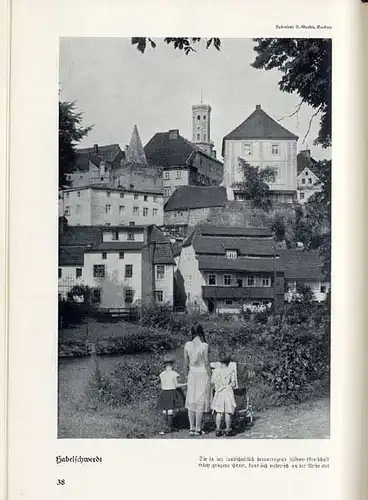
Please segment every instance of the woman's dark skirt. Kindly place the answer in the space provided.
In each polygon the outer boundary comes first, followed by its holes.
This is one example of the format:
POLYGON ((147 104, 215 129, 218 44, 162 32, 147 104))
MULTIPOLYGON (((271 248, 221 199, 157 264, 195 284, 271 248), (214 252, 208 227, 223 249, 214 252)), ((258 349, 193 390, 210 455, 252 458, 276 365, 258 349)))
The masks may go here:
POLYGON ((174 389, 172 390, 161 390, 159 397, 158 403, 158 407, 163 410, 179 409, 185 407, 185 400, 184 395, 182 389, 174 389))

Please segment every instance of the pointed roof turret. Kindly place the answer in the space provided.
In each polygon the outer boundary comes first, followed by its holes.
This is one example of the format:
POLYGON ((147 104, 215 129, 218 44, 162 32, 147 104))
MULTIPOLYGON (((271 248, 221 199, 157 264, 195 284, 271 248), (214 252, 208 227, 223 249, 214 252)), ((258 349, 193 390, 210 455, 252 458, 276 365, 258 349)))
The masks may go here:
POLYGON ((126 153, 126 161, 131 162, 143 164, 147 164, 147 160, 142 144, 139 134, 137 126, 135 124, 132 134, 129 146, 126 153))

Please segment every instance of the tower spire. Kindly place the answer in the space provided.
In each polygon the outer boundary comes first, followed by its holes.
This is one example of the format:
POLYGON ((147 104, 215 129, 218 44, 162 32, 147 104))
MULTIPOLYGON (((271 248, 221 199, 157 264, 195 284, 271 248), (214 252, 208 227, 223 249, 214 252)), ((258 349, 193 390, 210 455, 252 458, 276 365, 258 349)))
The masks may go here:
POLYGON ((145 153, 142 145, 137 126, 135 124, 134 126, 129 146, 126 156, 127 161, 131 162, 140 163, 147 163, 145 153))

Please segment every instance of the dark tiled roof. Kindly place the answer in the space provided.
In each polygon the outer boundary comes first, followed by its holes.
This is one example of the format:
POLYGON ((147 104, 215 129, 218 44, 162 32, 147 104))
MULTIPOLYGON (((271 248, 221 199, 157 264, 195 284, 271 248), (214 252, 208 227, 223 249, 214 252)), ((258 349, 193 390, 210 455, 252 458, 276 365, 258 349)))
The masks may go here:
POLYGON ((98 152, 96 153, 94 147, 76 149, 76 162, 75 166, 77 171, 88 171, 90 161, 99 166, 101 161, 104 161, 108 163, 111 163, 117 159, 118 157, 123 158, 125 155, 118 144, 110 144, 112 145, 98 146, 98 152))
POLYGON ((170 138, 169 132, 159 132, 154 135, 146 145, 144 149, 147 159, 149 163, 165 167, 180 166, 186 166, 190 156, 197 152, 210 158, 214 162, 222 165, 222 163, 218 160, 209 156, 189 141, 178 134, 176 138, 170 138))
POLYGON ((175 264, 170 243, 169 242, 167 243, 156 243, 155 245, 154 256, 153 262, 154 260, 154 264, 166 264, 168 265, 175 264))
POLYGON ((59 259, 58 257, 59 266, 83 266, 84 262, 84 255, 85 247, 68 246, 70 247, 60 247, 59 250, 59 259))
POLYGON ((226 250, 237 250, 240 255, 253 256, 273 256, 274 252, 273 245, 273 240, 264 238, 260 239, 246 237, 242 238, 238 237, 213 237, 198 235, 196 235, 193 241, 193 245, 194 249, 197 254, 207 254, 226 255, 226 250))
POLYGON ((262 227, 258 228, 254 227, 243 227, 221 226, 216 226, 208 224, 203 224, 198 226, 198 231, 204 236, 221 236, 244 237, 272 237, 272 232, 268 228, 262 227))
POLYGON ((292 280, 292 279, 296 280, 301 279, 308 280, 323 281, 323 276, 321 270, 322 262, 318 251, 287 250, 283 250, 280 255, 280 260, 284 270, 286 279, 292 280))
MULTIPOLYGON (((198 255, 199 270, 227 271, 258 272, 270 272, 274 270, 274 258, 252 258, 240 257, 236 259, 229 259, 225 257, 206 255, 198 255)), ((281 266, 280 259, 276 259, 276 271, 282 271, 281 266)))
POLYGON ((97 245, 95 245, 91 248, 86 249, 86 252, 91 252, 114 251, 112 252, 141 250, 145 244, 142 242, 118 241, 112 241, 110 242, 103 242, 97 245))
POLYGON ((225 299, 257 299, 261 300, 268 299, 273 299, 273 294, 274 292, 273 287, 231 287, 203 286, 202 289, 204 299, 208 298, 225 299))
POLYGON ((313 159, 307 152, 308 151, 301 151, 297 156, 297 175, 299 175, 305 168, 309 168, 317 177, 319 177, 319 173, 317 168, 316 167, 316 160, 313 159))
POLYGON ((174 244, 173 246, 172 244, 172 249, 173 257, 177 257, 181 254, 182 244, 174 244))
POLYGON ((188 186, 181 186, 177 188, 166 203, 165 206, 165 211, 169 211, 189 209, 216 207, 224 206, 227 199, 226 187, 210 187, 188 186))
POLYGON ((102 236, 101 227, 97 226, 70 226, 66 227, 61 235, 59 232, 59 246, 80 246, 85 247, 89 245, 95 245, 102 242, 102 236))
POLYGON ((255 110, 248 118, 232 131, 223 138, 222 153, 224 156, 225 142, 227 140, 263 139, 286 140, 296 140, 298 137, 282 126, 261 109, 260 105, 257 105, 255 110))

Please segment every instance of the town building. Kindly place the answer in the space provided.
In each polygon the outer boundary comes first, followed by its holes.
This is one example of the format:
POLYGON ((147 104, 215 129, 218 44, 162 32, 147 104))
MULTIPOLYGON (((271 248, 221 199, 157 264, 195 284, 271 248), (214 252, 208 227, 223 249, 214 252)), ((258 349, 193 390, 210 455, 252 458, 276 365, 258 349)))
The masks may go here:
POLYGON ((59 234, 59 262, 58 279, 59 297, 64 299, 68 298, 68 293, 76 286, 88 286, 92 292, 92 300, 98 307, 110 309, 115 308, 127 308, 158 305, 173 306, 174 261, 170 243, 156 226, 94 227, 88 226, 72 227, 67 225, 65 219, 62 219, 59 234))
POLYGON ((192 106, 192 142, 182 137, 176 128, 165 132, 156 133, 145 146, 144 150, 149 163, 160 165, 163 169, 163 187, 165 200, 169 198, 179 186, 218 186, 223 180, 223 163, 217 159, 213 143, 210 136, 211 124, 211 107, 204 103, 192 106))
MULTIPOLYGON (((243 159, 250 165, 262 168, 269 166, 276 170, 276 181, 269 184, 272 201, 291 202, 296 201, 297 181, 297 136, 279 124, 264 111, 258 103, 252 114, 243 122, 223 138, 222 153, 224 160, 224 177, 223 184, 228 187, 235 187, 244 181, 244 171, 238 159, 243 159)), ((235 199, 242 199, 241 189, 235 189, 235 199)))
POLYGON ((276 299, 276 309, 282 307, 284 300, 284 275, 280 262, 279 253, 276 249, 272 233, 265 228, 227 227, 213 226, 205 224, 197 226, 188 238, 183 243, 180 254, 175 251, 177 267, 175 279, 175 286, 176 294, 175 303, 177 307, 183 306, 201 312, 238 313, 243 309, 256 310, 264 306, 271 306, 276 299))
POLYGON ((331 287, 330 281, 324 277, 321 270, 322 266, 321 258, 317 250, 311 251, 306 251, 298 249, 283 250, 280 256, 280 260, 284 270, 285 276, 285 300, 289 302, 297 298, 299 286, 304 286, 309 287, 313 293, 315 300, 319 302, 326 300, 327 295, 331 287))
POLYGON ((174 192, 164 205, 164 228, 176 238, 187 236, 188 228, 195 226, 200 223, 206 222, 210 215, 211 208, 216 207, 223 209, 228 198, 227 188, 219 186, 208 187, 196 186, 180 186, 174 192))
POLYGON ((128 225, 147 225, 154 224, 160 226, 163 224, 163 197, 162 192, 131 190, 126 190, 122 188, 112 188, 105 185, 99 185, 95 184, 90 186, 69 188, 62 191, 60 203, 64 206, 62 211, 67 219, 70 226, 84 226, 105 225, 109 226, 128 225))
POLYGON ((297 156, 297 194, 298 202, 302 204, 308 201, 310 197, 321 189, 319 174, 316 165, 317 162, 311 157, 310 150, 301 150, 297 156))

